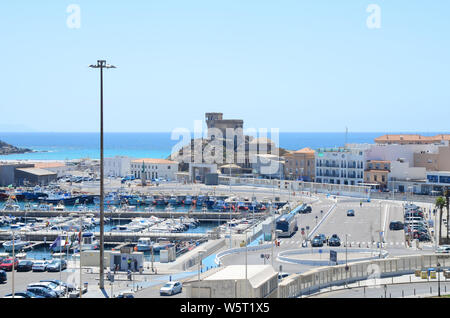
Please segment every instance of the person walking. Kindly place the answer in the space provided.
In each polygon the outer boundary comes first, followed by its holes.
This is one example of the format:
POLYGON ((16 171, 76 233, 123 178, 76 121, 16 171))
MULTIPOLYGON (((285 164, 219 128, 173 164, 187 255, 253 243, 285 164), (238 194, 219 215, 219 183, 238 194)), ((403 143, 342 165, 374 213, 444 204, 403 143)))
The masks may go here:
POLYGON ((128 264, 128 270, 131 270, 131 258, 128 258, 127 262, 128 264))
POLYGON ((136 272, 138 269, 138 263, 137 259, 134 259, 134 266, 136 272))

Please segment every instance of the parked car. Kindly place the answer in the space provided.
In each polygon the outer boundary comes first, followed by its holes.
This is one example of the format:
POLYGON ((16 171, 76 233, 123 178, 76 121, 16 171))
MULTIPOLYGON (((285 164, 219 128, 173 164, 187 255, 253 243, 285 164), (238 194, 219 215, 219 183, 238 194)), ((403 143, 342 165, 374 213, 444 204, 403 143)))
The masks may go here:
POLYGON ((341 243, 340 239, 337 234, 333 234, 329 239, 328 241, 328 245, 331 246, 340 246, 341 244, 341 243))
POLYGON ((125 292, 120 292, 119 295, 115 298, 135 298, 134 296, 134 292, 130 291, 123 291, 125 292))
POLYGON ((171 281, 167 283, 160 288, 160 295, 172 295, 183 292, 182 291, 182 286, 181 282, 175 281, 171 281))
POLYGON ((27 272, 32 270, 33 262, 34 261, 28 260, 20 260, 17 266, 17 271, 20 272, 27 272))
POLYGON ((403 230, 404 226, 404 224, 400 221, 392 221, 391 223, 390 221, 389 229, 392 230, 403 230))
POLYGON ((64 287, 67 292, 71 292, 76 290, 76 287, 72 284, 58 280, 42 280, 39 282, 51 282, 64 287))
POLYGON ((47 265, 46 270, 49 272, 57 272, 67 269, 67 262, 64 260, 54 259, 56 260, 53 260, 47 265))
POLYGON ((36 283, 32 283, 27 286, 30 287, 41 287, 48 288, 56 293, 58 296, 59 297, 63 296, 66 292, 65 287, 64 287, 52 282, 40 282, 36 283))
POLYGON ((355 216, 355 211, 352 209, 351 209, 347 211, 347 216, 355 216))
POLYGON ((33 272, 42 271, 46 271, 46 266, 47 268, 48 263, 47 261, 39 260, 36 261, 35 260, 32 266, 32 270, 33 272))
POLYGON ((302 213, 311 213, 312 211, 312 207, 311 206, 307 206, 302 213))
POLYGON ((35 287, 29 286, 31 287, 27 287, 27 291, 32 293, 38 296, 40 296, 44 298, 58 298, 58 297, 57 293, 53 291, 49 288, 41 287, 35 287))
POLYGON ((287 277, 291 274, 287 273, 282 272, 278 273, 278 280, 280 281, 286 277, 287 277))
MULTIPOLYGON (((43 298, 45 297, 41 296, 35 294, 30 291, 22 291, 24 292, 19 291, 14 293, 14 298, 43 298)), ((12 298, 12 294, 8 294, 3 297, 4 298, 12 298)))
POLYGON ((0 283, 5 283, 7 280, 7 275, 5 271, 4 270, 0 270, 0 283))
POLYGON ((440 246, 436 249, 436 253, 450 253, 450 245, 444 245, 440 246))
POLYGON ((326 234, 319 234, 316 236, 319 236, 322 240, 323 244, 326 244, 328 240, 326 236, 324 235, 326 234))
POLYGON ((323 245, 323 239, 319 236, 315 236, 311 242, 312 247, 322 247, 323 245))
POLYGON ((1 264, 0 262, 0 269, 3 270, 8 271, 12 271, 13 266, 13 264, 15 269, 16 269, 18 265, 18 260, 16 257, 15 259, 11 258, 6 258, 8 259, 3 260, 1 264))

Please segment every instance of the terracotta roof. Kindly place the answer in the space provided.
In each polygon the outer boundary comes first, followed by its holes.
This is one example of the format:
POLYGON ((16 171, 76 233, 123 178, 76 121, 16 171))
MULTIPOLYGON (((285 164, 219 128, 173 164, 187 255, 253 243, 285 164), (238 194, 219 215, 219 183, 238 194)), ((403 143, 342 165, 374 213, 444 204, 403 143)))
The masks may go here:
POLYGON ((145 162, 143 163, 158 164, 177 164, 177 162, 165 159, 144 158, 143 158, 141 159, 137 159, 132 161, 132 163, 140 163, 145 162))
POLYGON ((296 151, 293 153, 305 153, 314 154, 315 152, 315 151, 307 147, 304 148, 296 151))
POLYGON ((408 141, 412 142, 419 141, 423 142, 424 141, 432 143, 433 142, 438 142, 444 140, 450 140, 450 134, 441 134, 434 136, 424 136, 417 134, 388 134, 375 138, 375 142, 401 142, 408 141))

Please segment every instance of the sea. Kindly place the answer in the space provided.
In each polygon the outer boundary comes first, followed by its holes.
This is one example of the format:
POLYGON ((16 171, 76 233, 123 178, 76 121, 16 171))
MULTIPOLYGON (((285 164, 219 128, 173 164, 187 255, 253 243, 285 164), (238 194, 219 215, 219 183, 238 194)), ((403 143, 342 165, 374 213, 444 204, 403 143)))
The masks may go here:
MULTIPOLYGON (((40 132, 36 133, 0 132, 0 140, 21 148, 28 148, 36 151, 32 153, 6 155, 0 156, 0 160, 67 160, 85 158, 96 159, 100 158, 100 140, 99 133, 48 133, 40 132)), ((180 148, 180 140, 171 138, 171 132, 150 132, 146 133, 104 133, 104 157, 127 156, 135 158, 167 158, 175 150, 180 148)), ((374 138, 387 134, 382 132, 334 132, 280 132, 277 139, 267 135, 279 146, 288 150, 296 150, 306 147, 313 149, 345 146, 346 143, 374 143, 374 138)), ((444 132, 414 132, 427 136, 435 135, 444 132)), ((389 134, 407 134, 404 132, 389 132, 389 134)))

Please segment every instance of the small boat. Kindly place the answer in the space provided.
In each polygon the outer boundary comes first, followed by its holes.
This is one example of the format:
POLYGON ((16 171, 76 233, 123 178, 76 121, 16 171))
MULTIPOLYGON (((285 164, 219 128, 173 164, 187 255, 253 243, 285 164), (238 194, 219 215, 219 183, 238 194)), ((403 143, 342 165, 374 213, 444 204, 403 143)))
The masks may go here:
POLYGON ((83 251, 86 250, 97 250, 99 247, 99 243, 96 239, 93 233, 89 232, 85 233, 82 233, 82 247, 81 247, 83 251))
POLYGON ((23 249, 25 247, 31 244, 31 243, 27 241, 24 241, 20 238, 15 238, 13 242, 13 240, 9 241, 3 243, 3 246, 6 252, 11 252, 13 249, 13 245, 14 247, 14 251, 19 251, 23 249))
POLYGON ((193 200, 191 196, 186 196, 183 202, 184 205, 191 205, 193 202, 193 200))
POLYGON ((153 243, 150 238, 139 238, 137 245, 137 251, 149 251, 152 249, 153 243))
POLYGON ((159 252, 161 250, 165 249, 169 247, 173 247, 174 245, 173 243, 166 241, 160 241, 160 242, 153 244, 153 251, 155 252, 159 252))
POLYGON ((159 206, 162 206, 167 204, 167 200, 163 197, 160 197, 155 200, 155 204, 159 206))
POLYGON ((5 212, 13 212, 20 211, 20 207, 17 200, 15 195, 10 195, 5 203, 3 208, 2 211, 5 212))
POLYGON ((65 211, 65 207, 62 201, 60 201, 54 209, 54 210, 58 212, 62 212, 65 211))
POLYGON ((168 199, 168 203, 172 205, 179 205, 181 202, 177 196, 172 196, 168 199))

